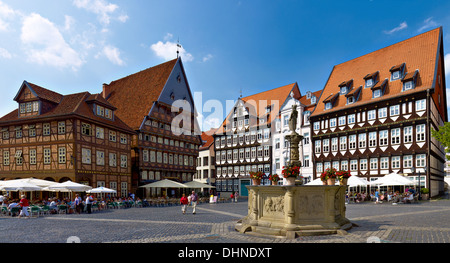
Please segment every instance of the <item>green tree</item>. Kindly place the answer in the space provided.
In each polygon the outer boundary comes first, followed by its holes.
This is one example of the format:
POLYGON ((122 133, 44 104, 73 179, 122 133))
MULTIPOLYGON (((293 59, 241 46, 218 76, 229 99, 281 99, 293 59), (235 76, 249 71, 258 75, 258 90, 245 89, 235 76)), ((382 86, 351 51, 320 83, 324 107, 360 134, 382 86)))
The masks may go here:
MULTIPOLYGON (((444 125, 444 126, 439 127, 439 130, 435 130, 434 128, 431 128, 431 132, 432 136, 440 142, 445 148, 446 153, 450 153, 450 122, 446 122, 444 125)), ((447 160, 450 160, 450 156, 446 154, 447 160)))

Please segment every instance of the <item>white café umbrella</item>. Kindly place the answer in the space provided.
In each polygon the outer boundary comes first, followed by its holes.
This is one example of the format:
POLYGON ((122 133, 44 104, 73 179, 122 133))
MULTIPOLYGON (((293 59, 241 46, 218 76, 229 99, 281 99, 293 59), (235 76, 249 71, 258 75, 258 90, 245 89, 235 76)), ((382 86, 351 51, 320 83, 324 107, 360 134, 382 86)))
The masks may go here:
POLYGON ((94 188, 85 192, 89 193, 117 193, 117 191, 116 190, 104 187, 97 187, 99 188, 94 188))
POLYGON ((170 188, 188 188, 188 187, 181 183, 166 179, 155 182, 147 184, 139 187, 144 188, 165 188, 167 194, 167 189, 170 188))
POLYGON ((41 191, 42 189, 42 187, 40 187, 34 184, 20 180, 11 180, 7 181, 4 181, 0 187, 0 190, 9 191, 26 191, 24 192, 31 191, 41 191))
POLYGON ((92 189, 92 187, 86 185, 73 182, 69 180, 65 182, 52 185, 49 186, 44 188, 44 190, 53 191, 58 191, 65 192, 63 191, 81 192, 85 192, 92 189))
POLYGON ((323 183, 321 179, 320 178, 316 178, 316 179, 304 185, 323 185, 323 183))
POLYGON ((166 179, 151 183, 139 187, 146 188, 188 188, 187 186, 181 183, 166 179))
POLYGON ((195 181, 191 181, 183 184, 189 188, 214 188, 216 187, 206 184, 195 181))
POLYGON ((351 176, 348 178, 347 185, 350 187, 362 186, 366 186, 370 184, 366 179, 356 176, 351 176))
POLYGON ((40 179, 34 178, 26 178, 22 179, 16 179, 19 180, 30 183, 36 185, 40 187, 46 187, 52 185, 57 184, 57 182, 40 179))
POLYGON ((375 181, 371 182, 370 181, 370 185, 384 186, 405 186, 416 185, 416 182, 396 173, 392 173, 384 176, 375 181))

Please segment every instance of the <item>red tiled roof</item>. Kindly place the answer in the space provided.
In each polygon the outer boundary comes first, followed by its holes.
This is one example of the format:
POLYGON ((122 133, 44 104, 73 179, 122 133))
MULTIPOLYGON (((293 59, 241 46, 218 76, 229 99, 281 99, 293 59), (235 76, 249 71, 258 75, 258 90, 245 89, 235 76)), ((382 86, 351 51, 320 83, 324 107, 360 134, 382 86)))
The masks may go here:
MULTIPOLYGON (((403 95, 422 91, 432 87, 435 75, 439 42, 440 40, 441 28, 437 28, 406 40, 351 60, 335 66, 332 71, 323 91, 322 97, 319 101, 317 106, 311 116, 315 116, 340 110, 346 107, 346 99, 337 99, 331 110, 325 110, 324 98, 329 97, 330 95, 339 93, 339 85, 346 81, 353 79, 352 87, 366 86, 364 77, 375 72, 379 72, 379 80, 391 79, 391 70, 395 69, 399 69, 404 66, 404 73, 408 76, 418 70, 420 71, 415 89, 406 91, 402 91, 402 86, 403 82, 401 80, 387 81, 388 88, 383 96, 376 98, 372 98, 372 90, 369 88, 362 88, 359 100, 351 105, 352 107, 395 97, 401 94, 403 95)), ((376 85, 380 84, 380 80, 376 85)))
POLYGON ((203 150, 209 149, 209 148, 212 144, 214 141, 213 135, 215 131, 215 129, 211 129, 211 130, 206 132, 202 132, 201 137, 203 144, 203 145, 198 149, 203 150))
MULTIPOLYGON (((50 118, 54 118, 71 115, 76 115, 108 125, 113 126, 128 132, 133 133, 135 132, 129 127, 119 118, 115 115, 114 120, 109 120, 98 116, 93 113, 93 111, 87 102, 89 101, 101 102, 101 99, 97 101, 96 98, 102 97, 97 94, 91 94, 88 92, 83 92, 67 95, 62 95, 60 100, 55 107, 47 112, 37 115, 18 118, 18 108, 0 118, 0 125, 12 122, 16 122, 32 120, 36 120, 50 118)), ((37 92, 41 95, 44 94, 59 94, 49 90, 28 82, 27 84, 34 88, 39 87, 37 92)))
MULTIPOLYGON (((267 112, 260 110, 260 103, 264 103, 268 106, 272 105, 272 101, 278 102, 278 107, 281 107, 291 93, 291 90, 294 94, 294 98, 300 99, 301 95, 296 82, 291 84, 287 85, 266 91, 262 92, 256 94, 241 98, 242 101, 249 104, 255 107, 255 109, 250 109, 250 113, 255 112, 261 118, 265 116, 267 112)), ((216 134, 221 134, 225 132, 224 127, 228 122, 229 118, 233 112, 232 110, 227 116, 221 125, 216 131, 216 134)), ((274 117, 278 117, 279 113, 279 108, 278 111, 274 117)))
MULTIPOLYGON (((24 80, 22 87, 24 85, 34 92, 38 98, 46 100, 55 103, 59 103, 63 97, 64 96, 58 93, 44 88, 32 83, 25 81, 24 80)), ((20 89, 17 95, 13 100, 17 100, 19 94, 21 90, 20 89)))
POLYGON ((113 81, 109 84, 104 84, 104 91, 103 95, 109 103, 117 107, 116 114, 118 116, 133 129, 138 130, 144 119, 144 116, 148 115, 154 102, 157 101, 178 59, 174 59, 120 79, 113 81))

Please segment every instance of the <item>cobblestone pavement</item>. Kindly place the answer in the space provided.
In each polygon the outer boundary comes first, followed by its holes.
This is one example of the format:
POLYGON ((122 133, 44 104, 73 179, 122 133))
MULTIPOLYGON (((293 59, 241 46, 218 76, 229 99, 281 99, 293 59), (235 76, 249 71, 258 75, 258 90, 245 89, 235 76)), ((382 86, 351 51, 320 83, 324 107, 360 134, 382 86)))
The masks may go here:
POLYGON ((100 211, 89 214, 48 215, 35 218, 18 218, 6 216, 0 217, 0 243, 65 243, 69 241, 78 241, 82 243, 230 243, 364 243, 368 242, 401 243, 450 243, 450 200, 444 199, 433 201, 422 201, 416 204, 404 204, 394 205, 385 203, 379 204, 368 202, 361 204, 347 204, 346 217, 356 225, 345 235, 333 235, 302 237, 292 240, 281 238, 270 238, 238 233, 234 229, 235 222, 245 216, 247 212, 247 203, 245 199, 237 203, 201 204, 197 206, 197 214, 182 214, 180 206, 137 208, 117 209, 100 211))

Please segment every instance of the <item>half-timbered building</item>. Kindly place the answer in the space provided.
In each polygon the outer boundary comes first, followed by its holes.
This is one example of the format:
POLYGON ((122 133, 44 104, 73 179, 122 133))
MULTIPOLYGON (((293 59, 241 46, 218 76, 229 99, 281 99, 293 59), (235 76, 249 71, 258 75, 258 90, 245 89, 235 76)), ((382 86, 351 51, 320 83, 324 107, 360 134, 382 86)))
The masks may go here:
POLYGON ((52 181, 61 182, 69 180, 94 187, 103 186, 117 190, 117 194, 125 196, 131 191, 131 184, 131 136, 134 132, 115 115, 116 108, 109 103, 99 94, 91 94, 87 92, 65 95, 49 90, 29 82, 24 81, 14 99, 18 105, 17 109, 0 118, 0 180, 33 177, 52 181))
POLYGON ((442 28, 438 28, 335 66, 331 73, 316 107, 310 118, 312 125, 311 129, 315 163, 315 179, 324 170, 331 167, 341 170, 350 170, 353 175, 363 177, 371 181, 375 180, 389 173, 401 173, 418 182, 421 174, 420 186, 429 188, 432 196, 440 194, 443 190, 443 184, 445 156, 444 149, 430 134, 430 128, 436 129, 448 120, 447 112, 442 28))
POLYGON ((201 136, 196 118, 194 103, 181 58, 179 58, 155 66, 103 85, 103 96, 108 102, 117 107, 116 114, 130 127, 136 132, 132 139, 132 179, 133 189, 143 196, 150 196, 164 194, 159 191, 162 189, 153 189, 144 193, 142 188, 138 188, 139 186, 164 179, 169 179, 181 182, 191 181, 196 173, 196 160, 198 156, 198 150, 202 143, 201 136))
POLYGON ((300 98, 300 93, 297 83, 293 83, 285 86, 238 99, 234 106, 214 135, 214 144, 216 160, 216 189, 220 192, 238 192, 242 196, 248 196, 246 185, 251 185, 251 180, 249 176, 249 171, 261 171, 267 176, 262 180, 262 184, 270 184, 267 175, 272 174, 272 161, 273 135, 276 129, 275 124, 280 116, 280 106, 284 104, 291 97, 297 100, 300 98))

